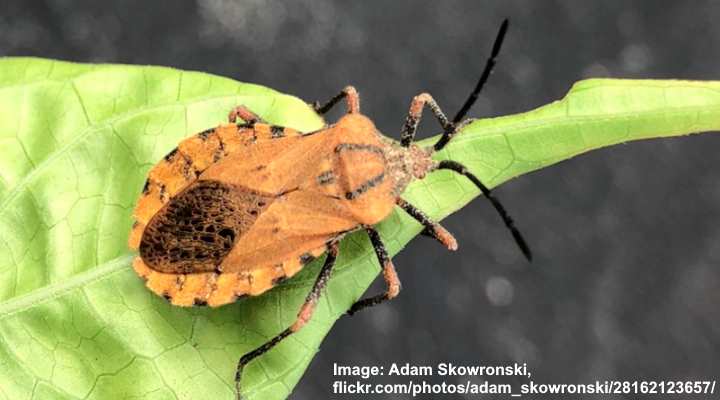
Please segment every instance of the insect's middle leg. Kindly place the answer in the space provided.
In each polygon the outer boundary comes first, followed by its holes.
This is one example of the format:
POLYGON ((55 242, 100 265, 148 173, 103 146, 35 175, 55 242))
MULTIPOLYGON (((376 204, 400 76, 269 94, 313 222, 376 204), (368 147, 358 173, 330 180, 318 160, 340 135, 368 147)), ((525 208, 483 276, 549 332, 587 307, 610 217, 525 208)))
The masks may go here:
POLYGON ((439 122, 444 132, 450 131, 454 129, 453 125, 448 119, 429 93, 423 93, 414 97, 411 103, 409 111, 401 131, 401 146, 408 147, 414 140, 418 125, 421 118, 423 109, 426 104, 429 107, 439 122))
POLYGON ((242 356, 238 362, 235 379, 237 400, 242 400, 241 391, 241 380, 244 367, 255 358, 267 352, 284 339, 294 333, 300 330, 311 319, 322 292, 326 285, 329 279, 338 254, 338 243, 334 242, 328 245, 327 257, 323 266, 313 286, 301 308, 294 323, 279 334, 264 344, 252 351, 242 356))
POLYGON ((360 109, 359 96, 357 90, 352 86, 346 86, 341 92, 332 98, 322 106, 319 102, 314 102, 312 106, 318 114, 324 115, 338 103, 343 99, 346 99, 347 105, 348 113, 359 113, 360 109))
POLYGON ((366 227, 369 236, 374 249, 383 271, 383 276, 387 286, 386 292, 381 294, 363 299, 356 302, 350 308, 347 313, 351 315, 367 307, 373 306, 396 297, 399 293, 401 289, 401 284, 396 271, 392 262, 377 231, 371 227, 366 227))

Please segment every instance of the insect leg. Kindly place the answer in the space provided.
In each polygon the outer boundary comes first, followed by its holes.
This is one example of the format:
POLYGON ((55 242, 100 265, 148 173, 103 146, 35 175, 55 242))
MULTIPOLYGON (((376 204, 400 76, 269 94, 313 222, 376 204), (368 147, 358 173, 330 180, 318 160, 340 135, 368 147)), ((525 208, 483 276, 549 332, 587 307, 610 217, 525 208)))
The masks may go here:
POLYGON ((425 233, 437 240, 450 250, 456 250, 458 246, 456 241, 452 234, 449 232, 437 222, 433 221, 422 211, 406 201, 398 197, 397 204, 411 216, 419 222, 425 227, 425 233))
POLYGON ((232 109, 228 116, 229 123, 235 123, 238 117, 245 121, 247 123, 252 125, 258 122, 265 123, 263 119, 243 105, 239 105, 232 109))
POLYGON ((480 189, 483 194, 492 204, 504 222, 506 226, 511 232, 517 244, 529 262, 532 258, 531 250, 519 231, 515 226, 513 221, 504 208, 498 199, 494 197, 489 189, 473 174, 468 171, 467 167, 457 162, 449 160, 444 160, 439 162, 435 169, 446 169, 454 171, 468 178, 480 189))
POLYGON ((376 305, 393 298, 399 294, 401 288, 401 284, 392 262, 390 259, 378 233, 373 227, 366 227, 369 236, 379 261, 383 269, 383 275, 387 285, 387 292, 357 301, 350 308, 347 313, 351 315, 364 308, 376 305))
POLYGON ((444 131, 453 130, 453 126, 429 93, 421 93, 413 98, 407 117, 401 131, 401 145, 407 147, 413 142, 422 113, 424 106, 427 104, 439 122, 444 131))
POLYGON ((252 351, 242 356, 238 362, 235 379, 236 391, 236 396, 237 400, 242 400, 241 389, 241 378, 244 367, 252 360, 268 351, 288 336, 298 331, 311 319, 316 306, 321 295, 329 279, 338 254, 338 243, 334 242, 328 245, 327 257, 323 266, 311 290, 305 300, 298 313, 296 320, 292 325, 264 344, 252 351))
POLYGON ((499 53, 510 22, 506 18, 501 25, 493 45, 491 54, 487 60, 484 70, 475 87, 461 108, 452 120, 453 129, 447 130, 444 132, 441 138, 434 146, 435 151, 441 150, 452 138, 459 129, 458 123, 462 120, 475 102, 493 70, 496 63, 496 59, 499 53))
POLYGON ((347 102, 348 113, 357 113, 360 111, 359 96, 356 89, 352 86, 346 86, 341 92, 332 98, 326 103, 320 106, 319 102, 314 102, 312 106, 318 114, 324 115, 326 113, 340 101, 345 98, 347 102))

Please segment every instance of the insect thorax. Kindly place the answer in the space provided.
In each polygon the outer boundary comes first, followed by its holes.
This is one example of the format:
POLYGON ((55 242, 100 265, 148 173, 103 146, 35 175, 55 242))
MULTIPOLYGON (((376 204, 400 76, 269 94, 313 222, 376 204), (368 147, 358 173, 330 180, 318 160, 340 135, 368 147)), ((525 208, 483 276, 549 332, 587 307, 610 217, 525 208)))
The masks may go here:
POLYGON ((337 179, 337 183, 348 208, 360 224, 373 225, 385 218, 392 212, 397 198, 412 180, 423 178, 433 165, 429 152, 416 146, 404 147, 381 134, 370 119, 360 114, 346 114, 331 128, 337 141, 334 148, 333 173, 337 179))
POLYGON ((392 179, 395 183, 393 193, 397 197, 402 194, 410 182, 416 179, 423 179, 432 168, 434 164, 430 151, 414 145, 407 147, 402 147, 397 143, 388 139, 383 139, 388 142, 385 150, 387 165, 387 170, 392 179))

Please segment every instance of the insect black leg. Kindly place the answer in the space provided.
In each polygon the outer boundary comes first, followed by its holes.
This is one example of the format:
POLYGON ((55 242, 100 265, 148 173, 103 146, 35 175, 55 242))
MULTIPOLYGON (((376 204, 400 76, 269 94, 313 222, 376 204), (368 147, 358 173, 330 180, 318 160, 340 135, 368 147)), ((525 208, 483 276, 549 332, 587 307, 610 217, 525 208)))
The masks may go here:
POLYGON ((240 105, 232 109, 228 116, 229 123, 235 123, 238 117, 247 123, 251 125, 258 122, 264 123, 265 121, 257 115, 244 106, 240 105))
POLYGON ((395 297, 400 293, 401 285, 393 264, 385 248, 377 231, 371 227, 366 227, 369 236, 379 261, 383 269, 383 275, 387 285, 387 289, 385 293, 360 300, 353 304, 347 313, 351 315, 367 307, 373 306, 395 297))
POLYGON ((339 102, 343 99, 346 99, 347 103, 348 113, 359 113, 360 108, 358 91, 352 86, 347 86, 338 94, 332 98, 322 106, 317 102, 313 103, 312 106, 318 114, 324 115, 326 113, 339 102))
POLYGON ((236 396, 237 400, 242 400, 241 389, 241 379, 243 370, 246 365, 255 358, 267 352, 284 339, 294 333, 298 331, 311 319, 322 292, 328 281, 337 257, 338 251, 338 243, 334 242, 328 245, 327 257, 323 266, 311 290, 305 300, 298 313, 296 320, 292 325, 264 344, 252 351, 242 356, 238 362, 235 379, 236 391, 236 396))
POLYGON ((411 216, 419 222, 425 227, 424 233, 437 240, 449 249, 453 251, 457 249, 457 242, 451 233, 449 232, 437 222, 433 221, 422 211, 406 201, 399 197, 396 203, 411 216))
POLYGON ((422 115, 423 107, 427 104, 439 122, 444 131, 452 130, 453 126, 432 97, 432 96, 427 93, 423 93, 414 97, 404 124, 401 131, 401 145, 407 147, 413 142, 420 119, 422 115))
POLYGON ((444 160, 439 162, 435 169, 446 169, 454 171, 468 178, 480 189, 483 194, 491 203, 503 220, 506 226, 511 232, 517 244, 526 258, 531 262, 532 256, 531 251, 529 247, 519 231, 515 226, 513 221, 504 208, 498 199, 493 196, 491 192, 474 174, 470 173, 465 166, 457 162, 449 160, 444 160))
POLYGON ((452 120, 453 129, 445 130, 440 140, 434 145, 434 149, 438 151, 445 147, 459 129, 458 123, 462 120, 475 102, 493 70, 496 63, 496 59, 499 53, 510 22, 506 18, 501 25, 492 48, 491 54, 486 63, 484 70, 475 87, 461 108, 452 120))

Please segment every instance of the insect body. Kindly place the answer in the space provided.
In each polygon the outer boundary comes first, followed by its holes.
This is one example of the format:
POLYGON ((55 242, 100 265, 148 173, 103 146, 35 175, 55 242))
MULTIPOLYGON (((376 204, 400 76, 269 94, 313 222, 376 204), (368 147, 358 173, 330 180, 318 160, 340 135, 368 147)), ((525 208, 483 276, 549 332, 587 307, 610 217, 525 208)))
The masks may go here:
POLYGON ((435 170, 448 169, 466 176, 490 199, 526 256, 530 259, 530 251, 507 213, 484 185, 462 165, 453 161, 434 161, 431 156, 446 145, 465 123, 463 119, 490 74, 507 26, 506 20, 502 26, 484 72, 471 96, 451 122, 429 94, 419 94, 413 100, 398 143, 381 135, 370 119, 360 113, 359 97, 353 87, 348 87, 323 106, 316 105, 315 109, 322 115, 344 98, 348 112, 334 124, 317 131, 307 133, 268 124, 244 106, 237 106, 229 115, 229 123, 200 133, 185 140, 152 169, 135 210, 136 221, 129 242, 130 248, 140 250, 133 267, 151 290, 179 306, 205 305, 218 306, 236 301, 239 297, 262 294, 282 280, 294 275, 307 263, 327 252, 324 264, 294 323, 274 338, 240 359, 236 375, 237 394, 240 399, 240 380, 244 365, 302 327, 310 320, 320 295, 329 278, 338 253, 338 241, 349 232, 361 229, 367 231, 382 268, 387 287, 385 293, 357 301, 347 312, 351 313, 395 297, 400 292, 400 281, 374 225, 383 220, 398 206, 425 226, 425 232, 453 251, 458 246, 450 233, 401 197, 407 185, 435 170), (433 147, 423 148, 413 144, 416 128, 426 104, 440 123, 445 133, 433 147))
POLYGON ((217 306, 235 301, 238 296, 262 294, 280 280, 292 276, 306 264, 326 251, 328 243, 337 241, 342 235, 359 227, 374 225, 386 217, 394 208, 397 196, 412 178, 412 172, 423 173, 432 164, 428 153, 421 151, 399 151, 378 135, 372 122, 357 112, 351 112, 330 128, 307 134, 258 122, 247 125, 223 125, 210 132, 187 139, 168 157, 151 171, 147 188, 138 205, 131 247, 139 248, 140 256, 135 263, 136 270, 148 280, 148 286, 177 305, 207 304, 217 306), (201 159, 218 159, 206 166, 193 160, 192 146, 202 146, 206 153, 201 159), (174 180, 163 180, 163 171, 175 171, 174 180))

